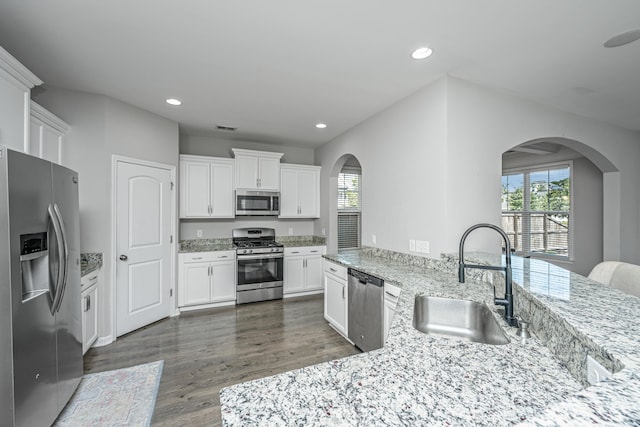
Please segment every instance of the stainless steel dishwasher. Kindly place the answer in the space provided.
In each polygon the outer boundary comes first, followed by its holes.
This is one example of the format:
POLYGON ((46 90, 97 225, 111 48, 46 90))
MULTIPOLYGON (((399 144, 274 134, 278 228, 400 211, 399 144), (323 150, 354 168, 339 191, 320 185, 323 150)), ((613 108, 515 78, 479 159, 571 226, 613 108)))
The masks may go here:
POLYGON ((370 351, 383 347, 383 325, 384 283, 382 279, 348 268, 348 337, 361 351, 370 351))

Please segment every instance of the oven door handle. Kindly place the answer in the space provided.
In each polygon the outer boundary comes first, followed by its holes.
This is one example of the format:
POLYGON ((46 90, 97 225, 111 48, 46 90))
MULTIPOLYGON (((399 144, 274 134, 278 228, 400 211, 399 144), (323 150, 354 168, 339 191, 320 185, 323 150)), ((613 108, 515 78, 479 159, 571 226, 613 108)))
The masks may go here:
POLYGON ((238 261, 247 260, 267 259, 284 258, 284 257, 283 253, 264 253, 266 254, 246 255, 238 255, 237 258, 238 261))

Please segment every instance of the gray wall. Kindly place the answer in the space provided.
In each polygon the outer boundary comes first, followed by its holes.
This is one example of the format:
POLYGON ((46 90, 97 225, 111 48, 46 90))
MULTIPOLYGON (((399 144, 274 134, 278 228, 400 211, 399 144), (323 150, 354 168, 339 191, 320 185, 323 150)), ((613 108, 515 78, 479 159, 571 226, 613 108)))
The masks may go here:
MULTIPOLYGON (((316 163, 322 165, 322 219, 316 223, 316 232, 323 227, 327 228, 329 250, 335 249, 335 206, 331 170, 346 153, 355 155, 363 167, 363 244, 372 246, 372 234, 377 236, 377 246, 408 253, 408 239, 430 240, 431 252, 428 256, 438 257, 441 252, 456 252, 460 236, 470 225, 481 222, 500 223, 500 180, 502 168, 502 153, 521 143, 544 137, 560 137, 580 142, 586 147, 599 152, 616 167, 606 174, 614 179, 604 179, 604 224, 620 224, 605 229, 604 257, 618 253, 618 259, 640 264, 640 194, 635 190, 640 179, 640 168, 636 167, 640 154, 640 134, 551 108, 451 77, 445 77, 365 121, 316 150, 316 163)), ((469 249, 499 251, 498 240, 494 235, 480 233, 469 240, 469 249)), ((597 245, 599 241, 587 243, 597 245)))
MULTIPOLYGON (((179 236, 181 240, 197 239, 197 230, 202 230, 203 238, 230 238, 232 229, 243 227, 261 227, 274 228, 277 235, 314 235, 314 219, 281 219, 265 217, 238 218, 233 219, 180 220, 179 236)), ((288 163, 314 165, 314 150, 310 148, 297 147, 269 144, 247 141, 226 139, 214 136, 198 135, 190 135, 183 133, 180 136, 180 153, 185 154, 211 156, 215 157, 232 158, 232 148, 237 148, 284 153, 281 162, 288 163)))
POLYGON ((177 166, 178 162, 179 132, 177 123, 108 97, 76 91, 48 87, 34 98, 37 102, 69 124, 71 128, 65 138, 63 155, 66 165, 79 173, 81 248, 81 252, 102 252, 104 263, 102 271, 103 282, 100 291, 100 309, 99 336, 104 337, 114 336, 112 312, 114 280, 111 276, 112 261, 111 248, 111 188, 112 156, 117 155, 177 166))
POLYGON ((572 184, 573 197, 572 201, 573 211, 573 261, 550 261, 553 263, 583 275, 587 275, 595 265, 603 260, 603 174, 593 163, 573 150, 564 149, 556 154, 550 155, 522 154, 503 156, 502 168, 506 169, 522 167, 568 160, 573 160, 573 180, 572 184))
POLYGON ((280 162, 287 163, 314 165, 314 148, 297 147, 284 145, 278 145, 249 141, 224 138, 218 136, 208 135, 191 135, 184 132, 180 134, 180 154, 186 154, 232 158, 232 148, 237 148, 262 151, 278 152, 285 153, 280 162))
POLYGON ((440 80, 379 113, 316 150, 316 163, 322 166, 321 177, 321 219, 316 224, 316 235, 326 228, 328 240, 328 251, 333 252, 337 251, 337 189, 337 176, 349 153, 355 156, 362 168, 362 244, 404 252, 409 252, 409 239, 427 240, 431 242, 431 254, 437 255, 445 250, 446 237, 442 226, 446 213, 443 208, 447 195, 442 189, 446 173, 446 114, 446 80, 440 80))

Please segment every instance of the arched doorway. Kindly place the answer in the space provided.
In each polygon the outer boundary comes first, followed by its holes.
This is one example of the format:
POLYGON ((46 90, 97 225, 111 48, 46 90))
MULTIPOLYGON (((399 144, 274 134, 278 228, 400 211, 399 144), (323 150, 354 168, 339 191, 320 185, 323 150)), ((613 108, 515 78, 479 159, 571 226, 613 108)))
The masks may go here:
POLYGON ((608 174, 618 174, 617 170, 611 162, 595 150, 577 141, 564 138, 541 138, 522 143, 502 154, 502 226, 509 235, 518 254, 525 256, 539 257, 580 274, 587 275, 593 266, 605 258, 605 218, 616 214, 607 210, 605 186, 608 174))
POLYGON ((328 251, 332 253, 359 248, 361 243, 362 217, 362 167, 358 159, 353 154, 345 154, 336 161, 329 176, 329 215, 328 251))

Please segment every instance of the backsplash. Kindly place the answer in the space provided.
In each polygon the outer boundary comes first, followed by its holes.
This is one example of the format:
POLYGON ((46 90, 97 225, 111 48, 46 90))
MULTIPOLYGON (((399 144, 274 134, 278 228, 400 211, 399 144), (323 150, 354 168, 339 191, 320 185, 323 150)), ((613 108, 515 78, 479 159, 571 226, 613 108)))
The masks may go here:
POLYGON ((306 235, 299 236, 281 235, 276 235, 276 241, 285 245, 289 244, 304 243, 308 242, 312 245, 326 245, 326 239, 324 236, 306 235))
POLYGON ((212 238, 210 239, 200 239, 180 240, 179 245, 179 251, 182 252, 198 251, 209 250, 215 251, 216 250, 228 250, 232 249, 232 238, 212 238))

